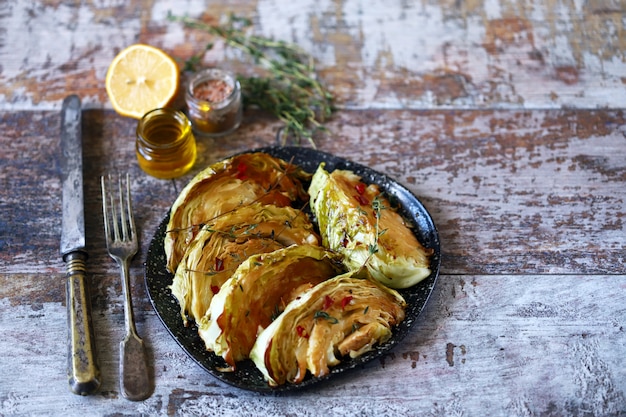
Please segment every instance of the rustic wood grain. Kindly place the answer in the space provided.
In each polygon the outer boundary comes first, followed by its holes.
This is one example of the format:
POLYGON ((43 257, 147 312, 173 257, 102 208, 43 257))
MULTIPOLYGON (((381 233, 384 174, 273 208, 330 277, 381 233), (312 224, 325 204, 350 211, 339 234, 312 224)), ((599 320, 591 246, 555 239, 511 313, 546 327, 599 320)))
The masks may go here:
MULTIPOLYGON (((69 416, 89 415, 136 414, 179 416, 204 415, 214 412, 224 416, 247 415, 390 415, 404 416, 427 415, 474 415, 483 410, 495 415, 620 415, 625 408, 626 371, 621 353, 626 340, 624 328, 626 276, 540 275, 457 276, 448 274, 441 278, 430 303, 412 332, 390 353, 382 359, 321 386, 288 395, 260 395, 227 386, 213 378, 188 358, 168 334, 151 309, 145 305, 137 312, 138 329, 148 344, 155 374, 156 390, 152 397, 141 403, 131 403, 121 398, 117 384, 117 342, 123 335, 122 297, 116 289, 110 287, 107 307, 96 309, 94 317, 100 361, 103 371, 103 388, 96 397, 82 398, 70 394, 66 387, 64 361, 66 328, 64 322, 65 309, 60 298, 23 304, 14 291, 30 296, 44 286, 61 286, 62 277, 57 275, 25 274, 17 277, 1 274, 0 330, 4 336, 0 342, 4 360, 0 363, 0 415, 46 415, 51 406, 69 416)), ((132 274, 137 282, 141 279, 139 269, 135 268, 132 274)))
MULTIPOLYGON (((623 52, 626 48, 624 29, 625 5, 618 0, 599 0, 565 4, 556 0, 501 2, 476 1, 472 2, 439 1, 399 2, 345 0, 320 2, 316 0, 237 2, 229 4, 212 0, 196 1, 178 5, 165 0, 137 0, 128 4, 118 0, 75 3, 42 0, 31 4, 13 0, 0 3, 0 109, 56 109, 68 91, 78 93, 93 108, 110 108, 103 85, 106 69, 116 53, 130 44, 142 42, 163 48, 182 63, 214 40, 202 33, 183 29, 179 23, 167 21, 168 12, 196 17, 206 14, 214 21, 232 12, 253 19, 255 33, 297 43, 317 59, 321 75, 332 87, 342 105, 352 108, 583 108, 626 107, 626 95, 614 93, 624 89, 623 52)), ((219 44, 204 58, 207 65, 231 65, 244 71, 235 54, 219 44)))
MULTIPOLYGON (((341 111, 328 125, 332 134, 318 139, 319 149, 356 161, 386 173, 404 184, 422 200, 433 216, 443 243, 443 273, 484 274, 573 273, 626 274, 624 254, 624 222, 626 211, 623 188, 626 181, 625 115, 623 111, 474 111, 470 112, 436 111, 341 111)), ((3 261, 0 272, 35 272, 44 266, 60 273, 62 265, 55 252, 60 234, 59 115, 53 112, 32 113, 10 113, 0 116, 5 129, 2 138, 6 151, 0 158, 4 168, 1 176, 6 185, 2 209, 9 215, 1 220, 7 238, 0 256, 3 261), (37 239, 23 239, 24 230, 39 230, 37 239)), ((131 172, 144 253, 157 226, 180 190, 193 175, 213 162, 236 152, 274 143, 277 124, 261 114, 249 112, 241 129, 230 138, 199 141, 200 157, 193 171, 183 179, 168 181, 153 179, 139 169, 134 154, 135 121, 118 117, 115 113, 92 110, 84 114, 85 170, 88 247, 95 262, 101 264, 108 259, 103 243, 99 176, 110 171, 131 172)))
MULTIPOLYGON (((8 0, 0 3, 0 371, 0 416, 220 415, 383 416, 626 416, 626 331, 626 203, 626 66, 624 62, 626 5, 621 0, 558 1, 554 0, 397 2, 349 0, 168 1, 154 0, 73 2, 8 0), (110 60, 123 48, 139 41, 163 48, 181 64, 216 39, 166 19, 171 10, 214 22, 231 12, 253 19, 253 33, 297 43, 316 59, 320 77, 337 97, 338 112, 328 124, 331 135, 316 138, 317 148, 383 171, 409 188, 427 206, 438 228, 442 245, 442 272, 428 305, 406 338, 387 355, 339 378, 294 394, 262 395, 231 387, 206 374, 175 342, 152 309, 143 279, 143 262, 155 229, 186 182, 208 164, 240 151, 273 144, 280 124, 261 112, 247 109, 242 127, 228 138, 198 140, 199 158, 193 170, 183 178, 165 181, 149 177, 138 168, 134 153, 135 121, 112 112, 103 84, 110 60), (59 252, 61 217, 59 114, 62 99, 73 92, 82 98, 88 264, 98 353, 103 376, 102 390, 93 397, 71 395, 66 378, 67 329, 63 264, 59 252), (130 172, 141 250, 131 264, 131 283, 138 330, 148 346, 156 390, 148 400, 136 403, 123 399, 118 386, 118 345, 125 331, 119 270, 104 248, 99 176, 107 172, 130 172)), ((250 72, 250 64, 219 42, 204 56, 203 65, 217 65, 239 72, 250 72)))
POLYGON ((42 414, 50 401, 79 413, 139 412, 157 415, 191 415, 216 409, 225 415, 253 415, 260 410, 271 415, 318 415, 317 397, 325 396, 324 414, 405 415, 467 413, 488 409, 495 414, 518 415, 588 413, 617 416, 626 407, 623 359, 626 275, 624 266, 623 187, 626 178, 623 111, 347 111, 340 112, 329 125, 333 136, 319 139, 318 148, 357 161, 394 176, 423 200, 439 228, 443 247, 442 276, 430 304, 408 339, 381 361, 323 386, 290 396, 265 397, 228 387, 212 378, 191 361, 166 332, 149 304, 142 278, 147 245, 178 191, 195 172, 230 153, 273 143, 277 124, 261 114, 246 112, 246 122, 232 138, 200 141, 201 156, 192 173, 176 181, 156 180, 140 172, 134 156, 133 133, 136 121, 98 110, 84 112, 86 213, 94 314, 104 385, 100 394, 92 399, 76 398, 66 391, 64 364, 65 345, 64 268, 57 249, 60 232, 60 199, 58 134, 59 120, 57 112, 2 113, 2 190, 1 250, 0 331, 7 336, 0 344, 6 358, 0 366, 0 414, 42 414), (118 271, 104 249, 98 178, 101 173, 130 170, 142 250, 132 265, 134 299, 139 317, 139 330, 150 347, 157 389, 152 397, 137 408, 121 398, 116 384, 117 346, 123 331, 123 311, 118 271))

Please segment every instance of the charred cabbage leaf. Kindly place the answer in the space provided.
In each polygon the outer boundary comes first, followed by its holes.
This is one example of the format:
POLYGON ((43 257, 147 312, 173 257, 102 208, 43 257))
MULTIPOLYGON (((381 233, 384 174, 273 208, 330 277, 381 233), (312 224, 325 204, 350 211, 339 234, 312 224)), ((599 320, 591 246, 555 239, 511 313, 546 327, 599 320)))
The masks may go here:
POLYGON ((176 270, 173 281, 170 287, 180 306, 182 319, 187 325, 187 316, 197 321, 206 314, 214 294, 218 292, 223 283, 230 277, 240 264, 251 255, 270 252, 292 245, 319 245, 320 240, 308 216, 300 210, 289 207, 280 207, 257 202, 246 206, 241 206, 218 217, 202 227, 185 252, 176 270))
POLYGON ((367 185, 362 182, 360 177, 348 170, 336 170, 331 173, 327 172, 322 162, 313 176, 309 190, 312 210, 317 218, 323 245, 344 255, 344 261, 349 270, 357 270, 365 266, 374 278, 389 287, 399 289, 414 285, 430 275, 429 258, 433 251, 422 246, 400 215, 393 209, 376 184, 367 185))
POLYGON ((336 255, 319 246, 303 245, 295 245, 269 253, 252 256, 246 260, 213 298, 207 315, 199 321, 198 332, 208 349, 223 357, 228 364, 234 367, 236 363, 247 358, 259 332, 269 325, 286 307, 294 299, 320 282, 336 276, 344 270, 336 255))
POLYGON ((251 358, 270 385, 275 386, 288 382, 299 383, 304 379, 308 370, 314 377, 320 377, 329 373, 329 368, 338 364, 342 356, 356 357, 389 339, 392 333, 392 327, 404 319, 406 303, 399 293, 372 280, 354 278, 351 272, 320 283, 289 304, 282 314, 265 329, 260 334, 250 354, 251 358))
POLYGON ((204 224, 237 207, 255 202, 259 202, 281 206, 289 206, 295 201, 309 199, 301 183, 311 177, 300 168, 264 153, 257 152, 238 155, 214 164, 195 176, 180 193, 172 206, 164 243, 164 248, 167 260, 167 269, 174 273, 187 247, 204 224))

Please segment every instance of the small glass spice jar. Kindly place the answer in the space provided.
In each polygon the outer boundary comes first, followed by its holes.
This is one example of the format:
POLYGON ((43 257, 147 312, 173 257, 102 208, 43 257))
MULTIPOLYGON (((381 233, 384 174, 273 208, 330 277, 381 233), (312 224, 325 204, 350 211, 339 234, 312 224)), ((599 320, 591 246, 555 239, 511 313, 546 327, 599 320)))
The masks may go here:
POLYGON ((157 178, 166 179, 176 178, 183 175, 189 171, 195 162, 197 153, 195 140, 190 122, 183 112, 168 108, 159 108, 146 113, 139 122, 136 131, 136 155, 140 166, 146 173, 157 178))
POLYGON ((188 109, 188 114, 195 132, 201 135, 217 137, 231 133, 238 128, 241 123, 242 117, 241 88, 239 83, 231 73, 217 69, 206 69, 196 74, 190 81, 186 93, 185 98, 188 109))

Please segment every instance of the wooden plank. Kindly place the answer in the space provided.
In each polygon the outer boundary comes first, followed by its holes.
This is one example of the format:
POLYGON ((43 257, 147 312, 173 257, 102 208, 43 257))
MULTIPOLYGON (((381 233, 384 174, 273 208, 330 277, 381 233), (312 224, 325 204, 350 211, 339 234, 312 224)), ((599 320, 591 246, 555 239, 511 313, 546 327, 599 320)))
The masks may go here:
MULTIPOLYGON (((197 366, 170 336, 152 309, 143 280, 143 261, 155 229, 186 182, 204 167, 233 153, 273 143, 279 123, 258 112, 247 110, 242 128, 226 139, 199 139, 199 161, 188 176, 167 182, 149 177, 138 168, 134 154, 135 121, 112 113, 103 85, 107 67, 121 48, 142 41, 162 48, 182 63, 215 39, 166 20, 175 3, 165 0, 70 2, 48 1, 24 2, 0 1, 0 282, 0 415, 220 415, 229 416, 284 415, 387 415, 392 416, 509 415, 626 416, 626 369, 623 358, 626 344, 626 247, 624 189, 626 181, 626 102, 624 68, 626 5, 623 0, 476 2, 441 1, 401 2, 338 0, 259 0, 255 2, 200 0, 176 4, 174 12, 214 20, 231 12, 252 18, 255 33, 297 43, 317 59, 319 75, 336 95, 339 112, 328 124, 332 136, 316 138, 318 148, 383 171, 404 184, 426 204, 439 228, 443 250, 442 273, 428 306, 406 338, 388 355, 318 387, 288 395, 261 395, 226 386, 197 366), (60 257, 59 107, 64 96, 79 93, 85 107, 83 119, 88 250, 96 339, 103 376, 102 390, 93 397, 78 397, 69 392, 65 373, 67 332, 63 264, 60 257), (122 399, 118 386, 118 344, 123 336, 124 322, 119 272, 104 247, 98 177, 106 172, 130 172, 142 249, 131 265, 132 289, 139 330, 148 346, 156 384, 155 394, 139 404, 122 399)), ((218 41, 202 62, 244 72, 250 69, 242 59, 218 41)))
MULTIPOLYGON (((494 415, 619 415, 626 410, 626 370, 619 347, 626 345, 626 275, 605 276, 557 275, 442 276, 426 309, 408 336, 387 356, 328 383, 302 392, 288 395, 259 395, 224 385, 196 365, 170 337, 147 302, 139 299, 137 311, 138 328, 147 343, 154 368, 156 391, 152 397, 142 403, 130 403, 121 398, 117 384, 118 342, 123 336, 122 296, 119 286, 98 287, 94 308, 98 352, 103 373, 102 391, 94 397, 78 397, 69 393, 65 376, 65 310, 62 292, 62 276, 40 274, 4 275, 0 276, 0 351, 5 352, 0 367, 0 415, 35 415, 62 412, 69 416, 144 413, 152 415, 204 415, 215 412, 225 416, 246 415, 395 415, 399 416, 432 415, 436 416, 489 414, 494 415)), ((134 267, 131 275, 136 286, 141 286, 141 268, 134 267)), ((105 277, 99 274, 93 278, 95 283, 105 277)))
MULTIPOLYGON (((268 1, 223 3, 207 0, 174 7, 166 0, 140 0, 127 7, 119 1, 76 3, 38 2, 34 5, 22 2, 3 2, 0 6, 0 110, 59 109, 62 98, 71 92, 80 94, 91 108, 110 108, 104 88, 105 73, 113 57, 126 46, 140 41, 161 47, 182 63, 215 40, 197 31, 184 30, 179 23, 167 21, 168 12, 199 17, 206 12, 215 21, 231 12, 252 18, 255 33, 296 43, 315 57, 321 74, 336 94, 340 105, 350 108, 402 108, 425 109, 468 108, 625 108, 623 53, 626 48, 626 39, 623 35, 626 9, 623 2, 615 0, 596 0, 578 4, 552 1, 472 2, 439 1, 401 2, 369 1, 366 7, 355 1, 268 1)), ((205 64, 231 67, 245 71, 246 64, 219 44, 205 57, 205 64)))
MULTIPOLYGON (((447 273, 542 274, 565 273, 621 274, 626 272, 624 220, 626 216, 623 187, 626 179, 625 115, 623 111, 454 111, 370 111, 341 111, 329 125, 332 135, 318 140, 319 149, 362 163, 387 174, 404 184, 419 197, 430 211, 440 232, 443 249, 442 272, 447 273)), ((56 255, 60 230, 60 204, 58 114, 54 112, 0 113, 1 134, 0 177, 0 210, 7 215, 0 220, 2 273, 35 273, 45 267, 58 274, 64 266, 56 255)), ((129 171, 133 178, 133 191, 144 255, 155 230, 179 191, 193 175, 206 166, 233 153, 273 143, 278 124, 257 113, 247 113, 245 123, 235 135, 225 139, 199 140, 200 158, 192 173, 175 181, 163 181, 149 177, 138 168, 134 154, 135 121, 95 110, 84 112, 84 127, 88 248, 96 265, 108 265, 102 233, 99 176, 107 172, 129 171)))

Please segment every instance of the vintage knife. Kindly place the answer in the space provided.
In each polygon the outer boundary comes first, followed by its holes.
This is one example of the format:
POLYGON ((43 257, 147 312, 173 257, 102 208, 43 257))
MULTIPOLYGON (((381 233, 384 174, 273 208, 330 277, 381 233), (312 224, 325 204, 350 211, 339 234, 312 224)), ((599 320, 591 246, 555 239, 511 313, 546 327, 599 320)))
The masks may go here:
POLYGON ((64 100, 62 105, 61 144, 62 151, 61 164, 62 192, 62 219, 61 252, 67 268, 67 286, 66 291, 68 319, 68 375, 70 388, 76 395, 92 395, 100 386, 100 374, 96 359, 95 341, 91 316, 91 304, 86 274, 85 224, 84 220, 81 112, 81 102, 79 96, 71 95, 64 100))

